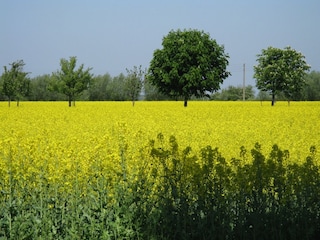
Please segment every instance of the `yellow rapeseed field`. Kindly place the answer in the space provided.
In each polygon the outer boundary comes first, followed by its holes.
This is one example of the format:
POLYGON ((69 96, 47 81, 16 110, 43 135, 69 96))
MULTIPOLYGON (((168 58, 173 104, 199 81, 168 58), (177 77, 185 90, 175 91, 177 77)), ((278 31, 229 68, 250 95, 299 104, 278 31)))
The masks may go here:
POLYGON ((304 238, 306 233, 310 233, 308 240, 319 235, 319 192, 319 157, 320 137, 320 102, 291 102, 290 106, 285 102, 277 102, 273 108, 269 102, 225 102, 191 101, 186 109, 181 102, 137 102, 133 108, 131 102, 77 102, 75 107, 68 107, 67 102, 21 102, 20 107, 8 106, 6 102, 0 102, 0 238, 5 239, 170 239, 174 238, 201 239, 213 238, 248 239, 259 238, 266 228, 272 233, 281 233, 277 238, 304 238))
POLYGON ((0 173, 3 177, 11 171, 15 171, 15 175, 20 177, 21 181, 33 178, 37 179, 41 178, 41 171, 46 172, 50 182, 63 182, 66 187, 78 176, 77 181, 87 181, 84 176, 94 174, 95 170, 92 166, 98 166, 112 173, 121 172, 121 161, 126 160, 127 167, 131 169, 143 164, 138 160, 151 139, 156 139, 158 134, 162 133, 166 140, 174 134, 181 149, 190 146, 194 154, 207 145, 218 148, 222 155, 227 159, 234 157, 239 157, 240 147, 244 146, 249 152, 257 141, 261 144, 263 152, 268 154, 273 144, 278 144, 279 148, 289 150, 292 161, 304 160, 308 154, 311 146, 320 147, 320 102, 291 102, 290 106, 285 102, 277 102, 275 107, 271 107, 269 102, 213 102, 191 101, 188 107, 184 108, 182 102, 138 102, 133 108, 130 102, 77 102, 75 107, 69 108, 66 102, 22 102, 18 108, 13 105, 9 108, 6 102, 0 102, 0 173))

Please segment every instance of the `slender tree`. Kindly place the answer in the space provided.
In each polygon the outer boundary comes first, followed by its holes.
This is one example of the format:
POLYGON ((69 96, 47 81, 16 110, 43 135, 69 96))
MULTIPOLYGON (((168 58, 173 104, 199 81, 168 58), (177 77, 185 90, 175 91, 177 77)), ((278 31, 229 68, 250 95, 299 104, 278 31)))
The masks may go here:
POLYGON ((93 76, 90 72, 92 68, 88 68, 84 71, 84 66, 82 63, 78 69, 75 69, 77 60, 75 56, 70 57, 69 61, 65 59, 61 59, 60 62, 61 70, 52 74, 56 77, 55 85, 53 88, 66 95, 68 98, 69 108, 72 104, 72 101, 75 106, 75 97, 82 92, 87 89, 91 80, 93 76))
POLYGON ((162 44, 163 48, 155 50, 150 65, 147 77, 151 83, 157 86, 158 90, 166 95, 176 98, 183 97, 185 108, 187 105, 187 101, 193 96, 198 97, 209 96, 209 94, 219 89, 221 84, 230 74, 226 69, 229 57, 224 51, 224 47, 217 44, 215 40, 211 39, 209 34, 196 30, 179 30, 175 31, 170 31, 168 35, 163 38, 162 44))
POLYGON ((305 84, 304 77, 306 73, 311 67, 306 63, 305 58, 302 53, 298 52, 290 47, 282 49, 270 47, 262 50, 262 53, 257 55, 257 59, 258 65, 254 67, 254 78, 256 78, 256 85, 259 90, 265 91, 271 94, 272 98, 271 106, 274 106, 275 100, 276 95, 281 92, 287 97, 289 102, 295 94, 296 95, 301 91, 305 84))
POLYGON ((135 101, 139 99, 138 98, 141 92, 143 86, 143 82, 145 73, 146 72, 142 70, 142 66, 140 64, 139 68, 136 66, 133 67, 133 69, 126 69, 127 73, 127 76, 125 80, 125 89, 128 96, 132 102, 132 106, 136 105, 135 104, 135 101))
POLYGON ((2 87, 3 94, 7 96, 8 100, 8 105, 10 108, 11 100, 15 97, 17 101, 17 106, 19 106, 20 98, 27 95, 29 91, 30 79, 26 77, 29 73, 23 71, 23 68, 25 64, 23 60, 18 60, 18 61, 11 63, 11 67, 9 70, 5 65, 4 68, 4 72, 2 75, 3 86, 2 87))

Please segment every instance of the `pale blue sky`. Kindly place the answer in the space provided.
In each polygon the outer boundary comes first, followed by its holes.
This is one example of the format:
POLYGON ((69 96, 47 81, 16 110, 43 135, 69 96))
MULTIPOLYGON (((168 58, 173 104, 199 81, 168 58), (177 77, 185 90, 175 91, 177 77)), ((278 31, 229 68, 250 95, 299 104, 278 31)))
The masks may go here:
POLYGON ((165 0, 161 1, 143 0, 25 0, 0 0, 0 20, 1 24, 0 35, 0 75, 3 70, 3 66, 20 59, 26 63, 25 70, 31 72, 32 77, 44 74, 50 74, 58 69, 60 59, 72 56, 77 56, 79 64, 83 63, 87 67, 92 67, 94 75, 109 73, 114 77, 134 65, 148 67, 153 55, 154 50, 161 47, 162 38, 171 30, 184 29, 196 29, 205 31, 220 44, 225 45, 225 50, 230 56, 230 62, 229 66, 232 76, 226 79, 222 87, 242 84, 243 75, 242 68, 246 63, 246 80, 248 84, 254 85, 253 72, 253 66, 256 62, 256 55, 269 46, 282 48, 289 46, 303 53, 312 70, 320 71, 320 0, 271 0, 267 1, 253 0, 200 0, 196 1, 186 0, 165 0))

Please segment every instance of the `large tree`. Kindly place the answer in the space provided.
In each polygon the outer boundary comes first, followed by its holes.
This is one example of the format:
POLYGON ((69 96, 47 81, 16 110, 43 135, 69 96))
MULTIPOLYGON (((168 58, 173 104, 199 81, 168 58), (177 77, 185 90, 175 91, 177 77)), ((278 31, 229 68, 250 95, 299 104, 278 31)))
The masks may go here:
POLYGON ((175 98, 180 97, 184 97, 184 106, 187 107, 187 101, 193 96, 198 97, 209 96, 209 94, 219 89, 222 82, 231 74, 226 70, 229 56, 224 52, 224 47, 217 44, 216 40, 210 38, 210 34, 197 30, 178 30, 176 31, 170 31, 168 35, 163 38, 162 44, 163 48, 155 50, 150 65, 147 78, 164 94, 175 98))
POLYGON ((84 66, 82 63, 78 69, 75 69, 77 60, 76 57, 70 57, 70 60, 62 59, 60 61, 61 70, 53 74, 57 80, 54 88, 68 97, 69 107, 71 107, 72 102, 75 103, 75 97, 82 92, 87 89, 91 81, 93 76, 90 72, 92 68, 88 68, 84 71, 84 66))
POLYGON ((271 47, 266 48, 268 49, 263 49, 262 53, 257 55, 257 59, 258 65, 254 67, 254 78, 256 78, 256 85, 258 89, 264 91, 268 92, 272 96, 272 100, 271 105, 273 106, 275 102, 275 98, 277 94, 281 92, 287 97, 289 101, 301 91, 305 84, 304 76, 310 67, 306 62, 305 57, 299 52, 289 47, 282 49, 271 47))
POLYGON ((134 105, 136 100, 138 100, 138 98, 141 92, 143 85, 145 71, 142 70, 142 66, 140 64, 139 68, 136 66, 133 67, 133 69, 126 69, 127 73, 127 76, 125 80, 125 90, 129 98, 132 102, 133 107, 134 105))
POLYGON ((6 65, 5 67, 4 65, 4 71, 1 78, 2 78, 2 88, 3 94, 7 96, 8 100, 8 106, 10 107, 11 100, 15 97, 17 101, 17 106, 19 106, 19 102, 20 98, 27 95, 29 90, 30 79, 28 78, 27 77, 28 73, 23 71, 23 68, 25 64, 23 60, 18 60, 18 61, 11 63, 11 67, 9 70, 6 65))

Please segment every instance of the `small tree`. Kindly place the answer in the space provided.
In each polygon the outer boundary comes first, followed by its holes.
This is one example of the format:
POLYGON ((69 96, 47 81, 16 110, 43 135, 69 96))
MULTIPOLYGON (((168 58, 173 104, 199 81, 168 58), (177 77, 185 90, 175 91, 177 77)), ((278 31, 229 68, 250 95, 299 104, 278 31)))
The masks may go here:
POLYGON ((229 56, 224 53, 224 47, 217 44, 215 40, 211 39, 209 34, 196 30, 179 30, 175 31, 170 31, 168 35, 163 38, 162 44, 163 48, 155 50, 150 66, 147 77, 151 83, 157 86, 158 90, 166 95, 176 98, 179 97, 184 97, 184 106, 187 107, 187 101, 193 96, 198 97, 209 96, 209 92, 215 91, 219 89, 222 82, 231 74, 226 70, 229 56))
POLYGON ((53 88, 58 91, 64 94, 68 97, 69 107, 71 107, 72 100, 75 106, 75 97, 82 92, 87 89, 91 81, 93 76, 90 72, 92 68, 88 68, 84 71, 84 66, 82 63, 77 70, 75 69, 77 60, 76 57, 70 57, 70 60, 62 59, 60 61, 61 70, 53 74, 56 79, 55 85, 53 88))
POLYGON ((254 78, 256 78, 256 85, 258 89, 270 93, 272 97, 272 101, 271 105, 273 106, 275 102, 275 97, 278 93, 283 92, 290 102, 291 98, 301 91, 305 83, 304 77, 306 73, 311 67, 307 64, 303 55, 290 47, 286 47, 285 49, 281 49, 271 47, 262 50, 262 53, 257 55, 258 57, 257 61, 258 65, 254 67, 254 78))
POLYGON ((5 65, 4 68, 4 72, 2 75, 3 86, 2 87, 3 94, 7 96, 8 100, 8 106, 10 107, 11 100, 15 97, 17 100, 17 106, 19 106, 19 104, 20 98, 27 95, 29 91, 29 87, 30 81, 27 77, 28 73, 23 71, 23 66, 26 64, 22 61, 24 60, 19 60, 8 65, 11 65, 10 71, 5 65))
POLYGON ((136 100, 138 100, 139 95, 140 95, 143 84, 143 80, 145 73, 146 72, 141 69, 141 64, 138 69, 138 67, 134 66, 132 70, 126 69, 128 75, 127 76, 125 80, 125 89, 128 96, 132 102, 133 107, 134 105, 136 100))

